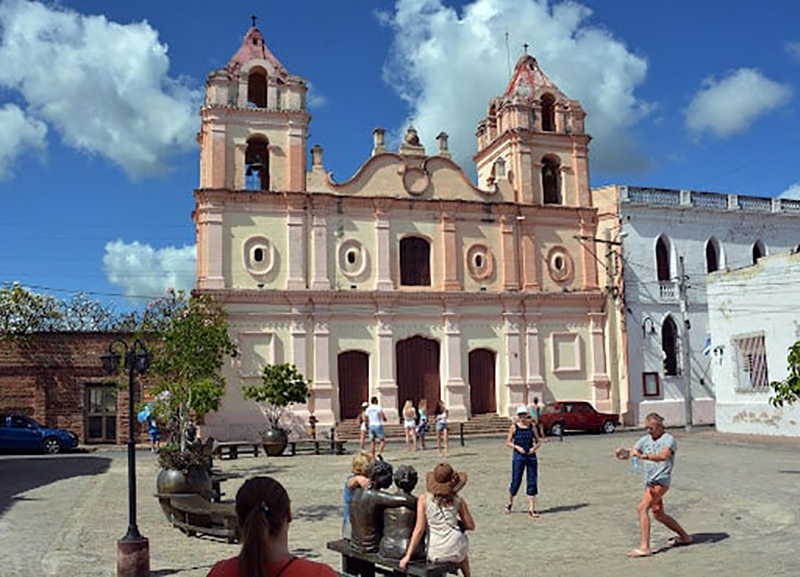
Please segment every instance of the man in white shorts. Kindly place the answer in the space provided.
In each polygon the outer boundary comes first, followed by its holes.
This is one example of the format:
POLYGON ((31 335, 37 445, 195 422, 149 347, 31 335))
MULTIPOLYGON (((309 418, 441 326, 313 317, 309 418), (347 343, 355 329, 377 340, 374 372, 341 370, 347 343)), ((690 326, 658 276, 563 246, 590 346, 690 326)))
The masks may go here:
POLYGON ((371 454, 374 461, 376 454, 376 440, 379 440, 378 453, 383 453, 385 446, 385 433, 383 425, 387 418, 378 402, 377 397, 373 396, 370 402, 370 406, 366 409, 369 437, 371 445, 371 454))

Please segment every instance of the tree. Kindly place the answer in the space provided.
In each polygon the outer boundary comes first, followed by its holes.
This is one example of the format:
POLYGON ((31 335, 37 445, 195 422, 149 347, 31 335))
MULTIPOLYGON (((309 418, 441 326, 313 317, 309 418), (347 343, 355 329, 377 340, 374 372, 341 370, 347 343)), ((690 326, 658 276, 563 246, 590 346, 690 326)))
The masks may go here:
POLYGON ((286 363, 282 364, 268 365, 264 368, 261 385, 250 385, 243 388, 243 398, 256 401, 269 424, 273 429, 286 430, 281 424, 281 420, 287 412, 286 407, 292 403, 305 403, 309 395, 308 382, 300 373, 294 364, 286 363))
POLYGON ((153 356, 149 375, 153 384, 151 391, 156 398, 157 413, 176 420, 182 450, 186 445, 186 431, 192 412, 201 420, 208 412, 218 410, 224 393, 225 381, 220 371, 227 357, 237 355, 236 345, 229 336, 226 313, 218 302, 207 296, 193 296, 187 299, 183 292, 170 291, 167 297, 154 301, 140 317, 138 333, 145 339, 153 356))
POLYGON ((10 286, 0 287, 0 339, 7 340, 21 340, 34 333, 58 330, 58 325, 62 316, 58 300, 51 296, 34 293, 21 286, 17 281, 10 286))
POLYGON ((786 404, 791 405, 800 400, 800 340, 789 348, 787 372, 787 377, 782 381, 773 381, 770 385, 776 393, 770 399, 771 404, 776 407, 782 407, 786 404))

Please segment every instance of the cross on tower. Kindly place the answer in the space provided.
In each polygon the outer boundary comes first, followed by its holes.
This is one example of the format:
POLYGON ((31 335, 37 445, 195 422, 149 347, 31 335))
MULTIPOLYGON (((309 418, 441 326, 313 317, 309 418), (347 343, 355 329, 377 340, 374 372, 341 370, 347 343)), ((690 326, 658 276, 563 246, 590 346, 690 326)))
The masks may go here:
POLYGON ((252 27, 256 27, 257 16, 256 15, 252 15, 251 17, 252 21, 252 27))
POLYGON ((523 46, 525 54, 527 55, 528 53, 529 44, 528 43, 524 43, 523 46))

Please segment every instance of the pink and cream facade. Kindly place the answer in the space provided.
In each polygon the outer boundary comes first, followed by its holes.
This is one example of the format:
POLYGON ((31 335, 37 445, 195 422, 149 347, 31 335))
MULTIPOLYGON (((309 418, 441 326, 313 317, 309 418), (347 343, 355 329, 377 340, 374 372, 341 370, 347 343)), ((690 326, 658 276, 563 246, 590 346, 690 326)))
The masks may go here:
POLYGON ((427 152, 411 127, 397 151, 387 150, 381 128, 374 131, 372 154, 349 181, 335 183, 323 166, 321 147, 312 147, 308 167, 307 134, 310 117, 305 107, 306 83, 288 72, 267 49, 259 29, 250 28, 242 46, 225 68, 209 74, 200 135, 201 175, 194 214, 198 240, 198 290, 223 300, 241 353, 226 370, 228 386, 221 411, 206 418, 209 432, 220 438, 251 438, 264 426, 260 413, 240 395, 243 384, 256 383, 266 363, 292 362, 313 382, 309 403, 295 411, 301 419, 311 411, 324 426, 353 418, 366 398, 376 394, 392 420, 406 399, 445 402, 456 422, 483 413, 509 414, 534 397, 590 400, 601 410, 612 407, 605 344, 605 298, 598 286, 597 261, 577 237, 595 237, 598 217, 591 203, 587 160, 589 136, 584 133, 584 112, 576 101, 569 100, 541 71, 534 57, 522 57, 504 94, 490 101, 487 118, 478 125, 477 187, 449 157, 446 133, 437 136, 437 151, 427 152))

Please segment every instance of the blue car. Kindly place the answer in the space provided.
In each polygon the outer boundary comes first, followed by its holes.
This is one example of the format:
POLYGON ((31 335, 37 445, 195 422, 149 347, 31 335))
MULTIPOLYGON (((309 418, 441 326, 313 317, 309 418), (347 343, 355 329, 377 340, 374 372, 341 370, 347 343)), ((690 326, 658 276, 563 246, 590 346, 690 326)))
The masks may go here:
POLYGON ((78 439, 76 435, 63 429, 45 427, 25 415, 0 413, 0 451, 41 451, 50 455, 75 448, 78 444, 78 439))

